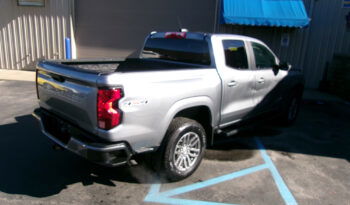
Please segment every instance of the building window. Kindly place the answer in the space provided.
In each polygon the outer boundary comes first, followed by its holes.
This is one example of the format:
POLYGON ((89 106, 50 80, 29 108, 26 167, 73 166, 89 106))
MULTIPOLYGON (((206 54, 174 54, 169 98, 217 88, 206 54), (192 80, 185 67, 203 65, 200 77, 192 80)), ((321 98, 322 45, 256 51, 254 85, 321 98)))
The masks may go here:
POLYGON ((45 0, 17 0, 18 6, 45 6, 45 0))

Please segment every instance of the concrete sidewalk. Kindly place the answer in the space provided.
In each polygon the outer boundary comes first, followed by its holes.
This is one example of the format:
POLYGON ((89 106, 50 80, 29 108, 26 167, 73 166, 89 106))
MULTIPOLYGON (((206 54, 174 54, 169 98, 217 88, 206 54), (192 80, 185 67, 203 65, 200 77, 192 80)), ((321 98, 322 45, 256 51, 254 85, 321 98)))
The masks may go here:
POLYGON ((34 82, 35 80, 35 72, 31 71, 27 71, 11 70, 0 69, 0 80, 8 80, 25 81, 30 81, 34 82))

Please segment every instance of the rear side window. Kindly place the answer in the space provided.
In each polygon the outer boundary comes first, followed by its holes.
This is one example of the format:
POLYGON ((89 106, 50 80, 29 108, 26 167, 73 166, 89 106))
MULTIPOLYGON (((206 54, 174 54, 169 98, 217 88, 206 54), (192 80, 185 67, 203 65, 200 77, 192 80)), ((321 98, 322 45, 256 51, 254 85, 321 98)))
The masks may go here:
POLYGON ((142 52, 142 57, 144 58, 169 60, 179 62, 198 64, 205 65, 211 65, 209 50, 208 42, 205 40, 186 39, 166 38, 149 38, 146 42, 144 49, 142 52))
POLYGON ((240 40, 223 40, 223 46, 224 48, 226 65, 233 68, 242 69, 248 69, 248 61, 245 46, 244 42, 240 40))
POLYGON ((253 42, 252 45, 256 63, 256 67, 260 69, 269 68, 273 68, 276 64, 276 60, 273 54, 264 46, 260 44, 256 43, 253 42))

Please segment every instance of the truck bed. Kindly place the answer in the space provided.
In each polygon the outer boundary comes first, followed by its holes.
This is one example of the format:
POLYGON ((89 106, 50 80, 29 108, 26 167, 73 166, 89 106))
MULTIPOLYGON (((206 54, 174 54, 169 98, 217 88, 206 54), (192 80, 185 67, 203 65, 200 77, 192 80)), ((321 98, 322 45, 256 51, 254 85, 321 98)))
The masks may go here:
MULTIPOLYGON (((48 110, 57 115, 62 117, 72 123, 78 125, 85 130, 92 133, 96 133, 96 105, 97 87, 102 85, 97 82, 112 73, 129 74, 128 83, 138 76, 144 76, 151 71, 178 71, 208 69, 216 69, 213 67, 204 67, 204 66, 160 60, 146 59, 110 59, 108 60, 60 60, 53 61, 51 60, 39 62, 37 69, 37 80, 38 94, 40 97, 39 105, 43 108, 48 110), (137 72, 143 73, 145 74, 137 74, 137 72)), ((123 80, 119 79, 115 84, 126 84, 123 80)), ((129 86, 129 89, 133 87, 129 86)))
POLYGON ((167 70, 180 69, 184 69, 203 68, 203 66, 199 65, 185 63, 181 63, 162 60, 152 59, 129 58, 127 59, 106 59, 100 60, 102 59, 96 60, 62 60, 48 61, 44 61, 41 63, 50 64, 54 66, 65 65, 71 69, 72 69, 98 74, 107 74, 115 72, 127 72, 146 71, 167 70))

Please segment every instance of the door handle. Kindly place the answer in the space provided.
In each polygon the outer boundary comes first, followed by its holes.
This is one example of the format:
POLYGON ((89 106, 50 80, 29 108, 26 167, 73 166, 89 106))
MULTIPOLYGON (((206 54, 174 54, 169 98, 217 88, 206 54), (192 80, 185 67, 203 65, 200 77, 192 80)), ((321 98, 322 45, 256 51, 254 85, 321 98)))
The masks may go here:
POLYGON ((230 87, 233 87, 237 85, 236 81, 232 81, 227 84, 229 88, 230 87))
POLYGON ((263 77, 260 77, 260 79, 258 81, 259 84, 263 84, 265 81, 263 77))

